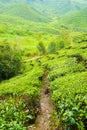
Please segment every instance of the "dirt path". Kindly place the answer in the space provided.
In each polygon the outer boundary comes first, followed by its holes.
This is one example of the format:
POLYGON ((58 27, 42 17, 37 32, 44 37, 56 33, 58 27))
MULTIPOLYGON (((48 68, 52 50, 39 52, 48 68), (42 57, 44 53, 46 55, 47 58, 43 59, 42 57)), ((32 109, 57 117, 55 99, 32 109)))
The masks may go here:
POLYGON ((30 59, 22 61, 24 62, 22 63, 25 63, 33 61, 39 59, 40 59, 44 56, 36 56, 38 57, 34 57, 30 59))
POLYGON ((50 91, 49 80, 47 79, 47 75, 48 75, 46 71, 44 75, 43 82, 44 84, 42 89, 41 90, 41 96, 40 100, 41 110, 40 114, 37 118, 35 125, 35 126, 32 127, 28 130, 55 130, 55 128, 52 128, 51 124, 50 126, 51 121, 51 117, 50 119, 51 114, 53 111, 53 106, 50 99, 50 91))

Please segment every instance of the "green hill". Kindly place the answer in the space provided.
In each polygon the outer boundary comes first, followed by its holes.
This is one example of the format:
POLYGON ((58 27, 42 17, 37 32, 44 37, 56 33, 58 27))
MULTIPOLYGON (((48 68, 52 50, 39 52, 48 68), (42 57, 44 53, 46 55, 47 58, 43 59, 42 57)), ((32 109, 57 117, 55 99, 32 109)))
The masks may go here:
POLYGON ((74 27, 79 28, 87 29, 87 8, 83 9, 85 10, 78 11, 68 15, 63 18, 60 18, 62 19, 58 22, 61 24, 71 25, 71 23, 74 27))
POLYGON ((75 0, 77 1, 73 0, 27 0, 28 3, 36 9, 44 14, 48 14, 47 15, 52 17, 56 17, 67 14, 67 13, 78 10, 83 9, 86 5, 87 7, 87 2, 86 2, 83 0, 82 1, 80 0, 81 1, 75 0))
POLYGON ((41 22, 44 21, 42 22, 46 22, 49 20, 47 18, 34 9, 26 4, 19 3, 21 4, 17 3, 19 4, 13 4, 7 5, 4 7, 3 8, 0 12, 2 14, 14 16, 22 18, 26 20, 29 20, 39 22, 37 21, 41 22))
MULTIPOLYGON (((87 1, 83 0, 1 0, 1 2, 5 5, 11 4, 11 5, 15 4, 19 4, 23 3, 28 5, 26 6, 30 6, 36 10, 38 10, 35 12, 39 11, 39 13, 43 13, 41 14, 51 17, 56 17, 62 15, 64 15, 70 12, 82 9, 87 6, 87 1)), ((14 12, 14 8, 15 8, 15 11, 17 7, 15 7, 17 6, 13 7, 13 9, 10 10, 13 12, 14 12)), ((7 7, 6 7, 7 9, 9 8, 7 7)), ((23 12, 26 10, 22 11, 23 12)))
POLYGON ((59 32, 59 30, 57 29, 49 23, 48 25, 48 23, 40 22, 30 21, 32 20, 26 20, 20 17, 17 17, 9 15, 4 14, 0 14, 0 33, 4 35, 5 34, 10 34, 8 33, 12 34, 12 35, 17 33, 21 35, 22 34, 28 34, 30 32, 36 33, 37 31, 37 33, 39 32, 48 33, 53 33, 51 34, 56 33, 58 34, 59 32))

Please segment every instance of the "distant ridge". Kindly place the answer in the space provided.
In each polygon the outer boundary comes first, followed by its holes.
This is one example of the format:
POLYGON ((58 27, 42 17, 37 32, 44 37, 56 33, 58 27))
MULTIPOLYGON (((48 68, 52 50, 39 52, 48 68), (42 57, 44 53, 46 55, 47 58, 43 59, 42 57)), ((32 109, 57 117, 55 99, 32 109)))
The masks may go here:
POLYGON ((11 4, 3 7, 2 11, 1 9, 0 12, 2 14, 3 14, 7 15, 5 14, 18 17, 22 18, 26 20, 29 20, 39 22, 37 21, 42 22, 46 22, 49 20, 39 12, 31 7, 24 3, 18 3, 14 4, 11 4))
POLYGON ((2 3, 6 5, 7 4, 11 4, 11 5, 15 3, 20 4, 20 3, 24 3, 30 6, 34 9, 47 16, 48 14, 49 18, 51 16, 55 16, 64 15, 70 12, 82 9, 87 6, 87 1, 85 0, 1 0, 2 3))
POLYGON ((61 24, 65 24, 68 25, 72 24, 74 27, 78 28, 82 28, 87 29, 87 8, 84 9, 80 11, 75 12, 66 16, 64 18, 60 18, 62 19, 58 22, 61 24))

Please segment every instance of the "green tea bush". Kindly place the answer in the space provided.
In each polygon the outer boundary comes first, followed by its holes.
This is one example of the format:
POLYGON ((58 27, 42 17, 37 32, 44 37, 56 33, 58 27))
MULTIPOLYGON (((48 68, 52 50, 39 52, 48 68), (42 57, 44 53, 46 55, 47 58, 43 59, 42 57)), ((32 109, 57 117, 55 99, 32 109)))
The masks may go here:
POLYGON ((62 76, 66 76, 64 75, 69 74, 79 72, 85 71, 85 67, 81 64, 78 64, 76 58, 67 58, 66 60, 62 60, 56 63, 59 63, 55 65, 52 66, 54 67, 50 66, 50 68, 51 70, 48 76, 49 80, 51 81, 56 80, 54 79, 62 76))
POLYGON ((39 89, 42 85, 42 82, 38 79, 41 78, 43 75, 43 69, 38 66, 35 66, 31 71, 27 72, 26 72, 23 74, 12 78, 6 81, 1 83, 0 86, 0 96, 5 95, 28 95, 33 96, 31 95, 35 96, 33 95, 39 95, 39 89))
POLYGON ((15 75, 16 75, 20 72, 21 68, 21 63, 22 65, 21 60, 21 54, 18 48, 15 46, 12 47, 8 44, 3 43, 3 45, 0 45, 0 80, 7 79, 14 76, 15 75))
MULTIPOLYGON (((24 126, 29 126, 32 122, 33 124, 40 110, 40 89, 42 85, 41 78, 42 77, 44 72, 42 67, 41 69, 38 65, 34 65, 31 70, 26 68, 26 69, 23 74, 14 77, 8 80, 4 81, 0 83, 0 96, 1 100, 0 107, 0 113, 2 114, 3 111, 3 115, 0 115, 0 128, 4 130, 17 130, 25 130, 28 128, 24 126), (13 97, 11 98, 9 98, 10 97, 8 96, 13 97), (5 99, 3 102, 3 98, 5 99), (8 101, 8 98, 10 99, 8 101), (28 73, 27 71, 28 69, 28 73)), ((29 64, 30 63, 26 64, 29 65, 29 64)))
POLYGON ((30 99, 27 95, 26 97, 24 96, 22 97, 11 97, 6 99, 0 103, 0 130, 26 130, 27 128, 31 123, 32 122, 34 121, 36 117, 35 117, 37 113, 36 114, 37 110, 35 102, 34 104, 35 100, 32 99, 31 101, 30 99))
POLYGON ((25 128, 24 125, 26 122, 26 120, 28 120, 27 116, 26 107, 24 103, 20 100, 16 101, 15 99, 11 98, 7 100, 5 100, 1 103, 0 104, 0 130, 26 130, 26 126, 25 128))
POLYGON ((60 125, 64 125, 65 123, 65 128, 68 130, 68 129, 72 130, 75 129, 82 130, 86 130, 87 128, 86 124, 87 120, 87 81, 86 76, 87 78, 87 73, 85 72, 80 72, 82 73, 77 73, 73 75, 73 74, 62 77, 56 79, 52 82, 51 83, 51 89, 52 95, 52 99, 55 104, 57 112, 58 119, 60 123, 60 125))
POLYGON ((83 49, 79 47, 81 49, 73 48, 67 50, 66 48, 58 51, 58 54, 55 54, 54 58, 50 58, 53 56, 49 55, 48 59, 49 60, 44 63, 46 64, 49 71, 48 77, 50 81, 51 90, 52 100, 55 106, 56 111, 55 116, 56 120, 55 123, 59 129, 61 128, 67 130, 86 130, 87 128, 87 81, 86 62, 86 49, 87 48, 83 49))

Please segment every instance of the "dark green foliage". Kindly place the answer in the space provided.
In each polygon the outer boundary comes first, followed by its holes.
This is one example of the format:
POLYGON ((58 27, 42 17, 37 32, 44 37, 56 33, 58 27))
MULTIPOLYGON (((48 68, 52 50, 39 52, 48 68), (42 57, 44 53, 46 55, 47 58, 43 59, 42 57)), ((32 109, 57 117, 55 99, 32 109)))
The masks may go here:
POLYGON ((41 41, 37 46, 38 49, 40 53, 45 54, 46 53, 46 49, 43 43, 41 41))
POLYGON ((0 46, 0 80, 5 79, 7 79, 19 73, 21 68, 21 55, 17 47, 13 46, 12 48, 9 44, 4 44, 0 46))
POLYGON ((38 62, 32 61, 32 64, 35 66, 30 67, 31 65, 31 63, 26 63, 26 68, 20 76, 16 76, 8 80, 1 82, 0 87, 0 130, 26 130, 28 126, 34 122, 40 109, 40 87, 42 86, 41 77, 42 77, 44 72, 42 67, 40 67, 38 66, 38 62))
MULTIPOLYGON (((56 43, 54 42, 52 42, 48 45, 47 50, 45 46, 41 41, 37 46, 38 49, 41 54, 47 54, 47 53, 51 54, 56 52, 58 48, 56 43)), ((62 48, 62 45, 61 46, 62 48)))
POLYGON ((56 51, 56 43, 51 42, 48 47, 48 53, 55 53, 56 51))
POLYGON ((60 41, 58 44, 58 46, 60 49, 64 48, 64 41, 60 41))

